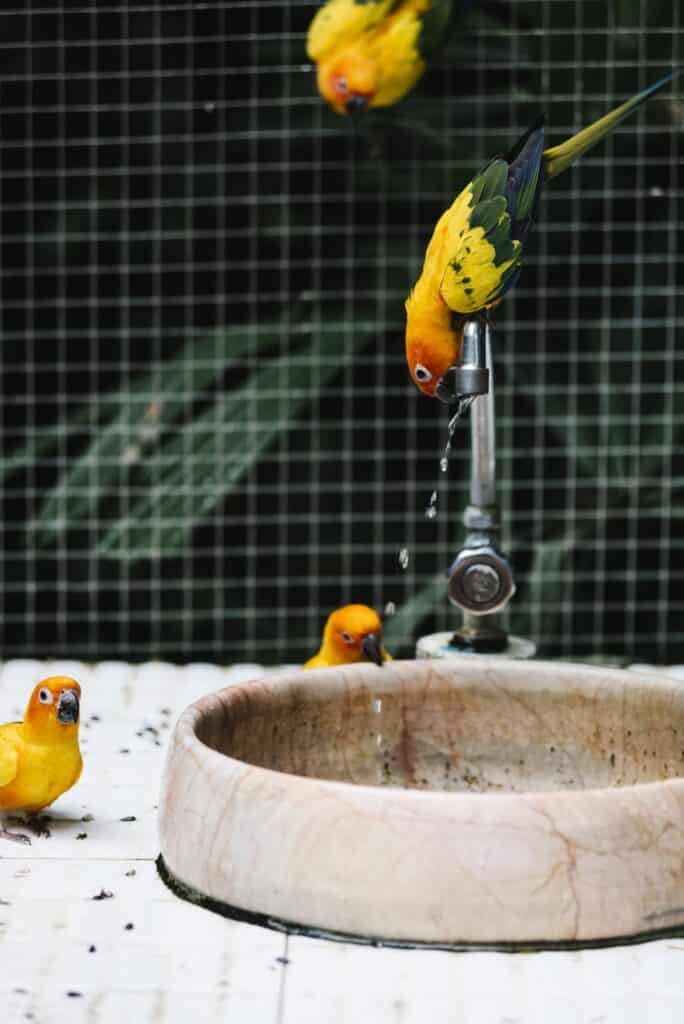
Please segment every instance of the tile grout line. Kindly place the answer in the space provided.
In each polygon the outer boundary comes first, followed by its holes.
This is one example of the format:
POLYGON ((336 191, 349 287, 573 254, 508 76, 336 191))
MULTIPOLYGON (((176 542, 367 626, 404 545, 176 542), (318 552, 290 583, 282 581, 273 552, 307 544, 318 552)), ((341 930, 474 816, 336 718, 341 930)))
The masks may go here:
POLYGON ((285 1001, 287 982, 287 969, 289 965, 289 933, 285 932, 285 940, 283 950, 283 959, 281 976, 278 995, 275 1024, 283 1024, 285 1017, 285 1001))

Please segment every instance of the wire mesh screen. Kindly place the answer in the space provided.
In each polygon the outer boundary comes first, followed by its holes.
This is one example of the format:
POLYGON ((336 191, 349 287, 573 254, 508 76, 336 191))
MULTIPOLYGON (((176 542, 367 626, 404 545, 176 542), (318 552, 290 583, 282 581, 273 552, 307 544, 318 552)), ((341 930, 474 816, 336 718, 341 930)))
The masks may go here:
MULTIPOLYGON (((468 487, 468 422, 459 427, 448 475, 438 472, 448 413, 417 393, 408 376, 403 353, 404 298, 417 277, 434 221, 479 165, 510 145, 543 108, 549 115, 549 139, 559 141, 684 61, 679 5, 668 0, 518 0, 475 3, 457 14, 450 41, 411 97, 354 125, 322 103, 305 51, 305 32, 317 5, 286 0, 203 3, 6 3, 0 16, 2 331, 2 655, 296 661, 313 652, 327 612, 348 601, 397 606, 389 643, 395 653, 410 652, 414 636, 458 621, 447 602, 444 571, 457 548, 468 487), (437 488, 439 516, 427 521, 423 510, 437 488)), ((550 655, 611 655, 670 662, 684 657, 684 311, 682 307, 682 99, 676 83, 545 190, 519 286, 496 313, 494 334, 499 475, 504 548, 512 558, 519 585, 508 623, 550 655)))

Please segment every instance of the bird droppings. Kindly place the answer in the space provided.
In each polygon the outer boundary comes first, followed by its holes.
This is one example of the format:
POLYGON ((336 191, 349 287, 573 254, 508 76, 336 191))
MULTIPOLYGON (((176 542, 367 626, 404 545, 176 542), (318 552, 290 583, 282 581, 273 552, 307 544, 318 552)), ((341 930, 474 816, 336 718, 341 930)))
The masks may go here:
POLYGON ((126 877, 132 877, 136 876, 137 873, 135 868, 133 868, 125 872, 126 877))
POLYGON ((120 822, 133 822, 137 820, 136 816, 130 815, 120 818, 120 822))
POLYGON ((119 751, 120 754, 130 754, 130 749, 128 748, 121 748, 119 751))
POLYGON ((130 931, 134 929, 134 925, 132 922, 128 922, 125 926, 125 930, 130 931))
POLYGON ((70 998, 82 998, 83 994, 83 993, 80 992, 75 990, 70 990, 65 994, 70 998))
POLYGON ((94 820, 94 815, 90 813, 86 813, 88 814, 83 815, 80 820, 85 823, 86 822, 90 822, 94 820))
POLYGON ((95 713, 90 715, 90 720, 93 722, 99 722, 100 720, 100 716, 95 713))
POLYGON ((97 950, 96 946, 93 944, 89 946, 88 952, 91 953, 95 953, 97 950))
POLYGON ((280 956, 276 958, 276 962, 277 962, 285 966, 289 965, 290 961, 289 957, 284 956, 280 956))
POLYGON ((101 889, 99 893, 91 898, 95 901, 100 901, 113 898, 114 894, 109 890, 101 889))
POLYGON ((79 840, 83 840, 87 838, 88 834, 85 832, 81 832, 76 835, 76 839, 79 840))

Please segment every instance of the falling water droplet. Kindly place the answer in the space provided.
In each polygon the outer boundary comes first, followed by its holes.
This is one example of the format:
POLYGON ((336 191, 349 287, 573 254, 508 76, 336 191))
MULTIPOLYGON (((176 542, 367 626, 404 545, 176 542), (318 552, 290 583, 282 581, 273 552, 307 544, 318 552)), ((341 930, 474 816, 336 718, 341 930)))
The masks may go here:
POLYGON ((409 553, 407 548, 402 548, 399 553, 398 559, 400 567, 404 570, 406 570, 408 566, 409 562, 409 553))
POLYGON ((394 602, 388 601, 384 608, 384 613, 385 617, 389 617, 393 616, 396 612, 396 607, 394 602))
POLYGON ((446 473, 448 466, 448 455, 445 453, 440 460, 440 469, 442 473, 446 473))
POLYGON ((429 520, 434 520, 437 515, 437 491, 433 491, 430 498, 429 503, 425 510, 425 517, 429 520))

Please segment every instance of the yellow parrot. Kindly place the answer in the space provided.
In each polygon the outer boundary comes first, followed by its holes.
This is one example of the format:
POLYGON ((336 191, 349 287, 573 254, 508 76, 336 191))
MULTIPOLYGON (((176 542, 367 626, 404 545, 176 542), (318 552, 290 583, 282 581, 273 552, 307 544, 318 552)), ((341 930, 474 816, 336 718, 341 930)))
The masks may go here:
POLYGON ((357 113, 371 107, 380 107, 394 104, 410 91, 425 71, 428 61, 445 36, 452 9, 452 0, 328 0, 316 13, 309 28, 307 43, 308 56, 317 66, 317 81, 320 94, 338 114, 357 113))
POLYGON ((307 661, 303 667, 308 669, 357 663, 368 660, 379 666, 392 658, 382 646, 382 623, 379 615, 370 607, 359 604, 350 604, 335 611, 329 616, 324 629, 322 644, 318 654, 307 661))
MULTIPOLYGON (((64 676, 56 676, 45 679, 36 685, 29 700, 23 721, 0 725, 0 811, 20 810, 35 814, 51 804, 62 794, 76 784, 81 774, 82 762, 78 738, 81 688, 74 679, 64 676)), ((27 836, 0 829, 0 837, 21 842, 30 842, 27 836)))
POLYGON ((406 303, 406 356, 410 374, 420 390, 449 404, 457 400, 456 389, 447 382, 449 371, 459 364, 465 322, 496 306, 517 281, 522 265, 524 249, 544 181, 554 178, 603 138, 643 103, 666 86, 683 69, 676 69, 608 114, 559 145, 544 149, 544 116, 532 125, 506 156, 495 157, 466 186, 438 221, 426 251, 422 273, 406 303))

